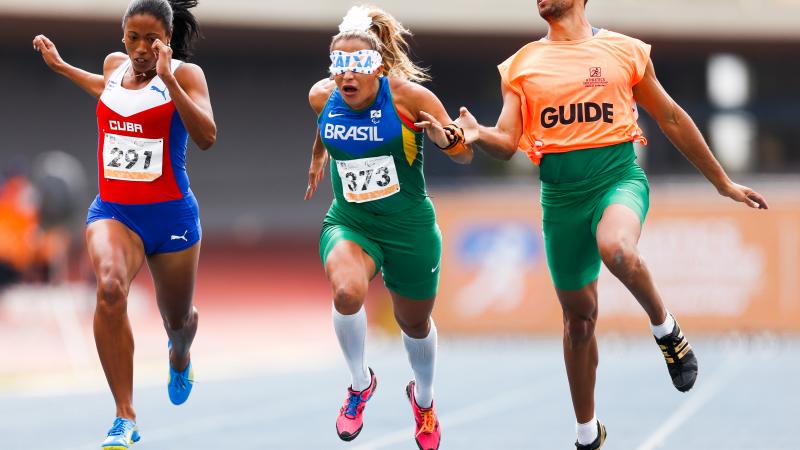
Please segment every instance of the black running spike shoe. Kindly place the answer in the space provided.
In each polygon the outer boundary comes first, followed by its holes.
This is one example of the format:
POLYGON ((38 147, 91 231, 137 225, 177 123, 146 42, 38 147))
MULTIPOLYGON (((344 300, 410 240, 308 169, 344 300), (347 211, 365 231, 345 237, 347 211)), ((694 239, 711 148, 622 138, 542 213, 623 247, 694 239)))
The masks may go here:
POLYGON ((656 338, 656 341, 662 351, 664 357, 667 364, 669 374, 676 389, 681 392, 685 392, 691 389, 696 381, 698 369, 698 363, 694 353, 690 345, 684 336, 676 321, 673 331, 660 339, 656 338))
POLYGON ((605 426, 597 419, 598 435, 597 437, 591 444, 581 445, 576 440, 575 445, 578 450, 596 450, 600 449, 606 440, 607 434, 605 426))

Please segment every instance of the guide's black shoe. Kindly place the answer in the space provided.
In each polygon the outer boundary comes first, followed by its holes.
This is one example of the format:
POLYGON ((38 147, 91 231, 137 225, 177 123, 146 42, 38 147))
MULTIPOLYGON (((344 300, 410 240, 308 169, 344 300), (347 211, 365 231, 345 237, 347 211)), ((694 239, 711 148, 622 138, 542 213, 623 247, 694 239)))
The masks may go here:
POLYGON ((690 345, 684 336, 679 326, 676 321, 674 329, 670 334, 656 340, 662 352, 668 367, 669 374, 676 389, 682 392, 685 392, 691 389, 696 381, 698 369, 698 363, 694 353, 690 345))
POLYGON ((601 448, 605 441, 607 436, 606 430, 604 425, 597 419, 598 435, 597 437, 591 444, 581 445, 576 440, 575 445, 578 450, 596 450, 601 448))

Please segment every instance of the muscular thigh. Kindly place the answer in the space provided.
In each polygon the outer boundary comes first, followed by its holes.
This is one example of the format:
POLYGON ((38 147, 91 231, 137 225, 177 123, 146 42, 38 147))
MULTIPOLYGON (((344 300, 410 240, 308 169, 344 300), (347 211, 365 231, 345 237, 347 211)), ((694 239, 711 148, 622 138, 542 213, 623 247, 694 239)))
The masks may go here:
POLYGON ((591 214, 589 209, 585 208, 565 207, 560 208, 548 206, 543 224, 544 241, 548 265, 553 283, 557 289, 570 291, 582 288, 598 277, 601 263, 596 240, 591 227, 591 214))
POLYGON ((369 282, 374 276, 377 270, 374 260, 356 240, 342 239, 336 242, 328 252, 326 252, 325 265, 326 274, 333 285, 334 289, 353 283, 360 284, 359 288, 365 291, 369 282))
POLYGON ((442 248, 442 238, 440 230, 433 218, 430 223, 415 227, 398 227, 381 240, 384 256, 383 276, 386 287, 391 291, 407 298, 418 300, 425 300, 433 297, 437 294, 440 271, 442 248))
POLYGON ((187 314, 191 307, 200 251, 200 241, 189 248, 181 251, 151 254, 147 258, 148 266, 152 275, 156 291, 157 302, 162 313, 182 315, 187 314))
POLYGON ((393 308, 395 317, 402 329, 410 336, 414 338, 422 338, 428 335, 429 329, 429 325, 428 320, 431 316, 435 301, 435 297, 425 299, 411 298, 403 296, 395 292, 390 290, 391 297, 393 302, 393 308))
POLYGON ((548 264, 556 288, 567 291, 580 289, 598 277, 601 265, 601 259, 598 247, 598 237, 606 237, 605 233, 598 234, 601 220, 605 212, 623 208, 634 213, 639 225, 643 222, 649 207, 649 186, 642 170, 634 165, 628 170, 611 178, 598 179, 596 186, 589 187, 582 191, 573 192, 566 196, 567 201, 562 201, 558 198, 548 198, 546 204, 543 199, 544 218, 543 227, 548 264))
POLYGON ((608 189, 598 203, 593 214, 592 221, 592 225, 593 229, 597 230, 597 226, 604 217, 611 206, 615 206, 614 210, 623 207, 630 212, 638 224, 639 229, 644 222, 649 209, 649 185, 643 173, 639 174, 635 171, 632 176, 621 180, 616 183, 608 189))
POLYGON ((90 223, 86 229, 86 237, 87 247, 96 278, 100 281, 109 277, 115 278, 125 283, 126 287, 135 276, 143 264, 144 258, 144 247, 139 236, 119 221, 112 219, 103 219, 90 223))
POLYGON ((371 267, 371 272, 367 275, 368 279, 374 277, 383 264, 383 252, 379 244, 371 238, 371 224, 367 217, 349 213, 345 210, 334 205, 329 210, 324 220, 320 234, 319 245, 320 258, 330 280, 335 282, 340 276, 348 275, 338 273, 343 270, 349 270, 355 267, 371 267), (364 260, 365 257, 372 261, 364 260))
POLYGON ((556 289, 557 296, 561 305, 565 319, 569 318, 596 319, 598 312, 597 287, 597 280, 593 280, 588 284, 577 290, 566 290, 556 289))

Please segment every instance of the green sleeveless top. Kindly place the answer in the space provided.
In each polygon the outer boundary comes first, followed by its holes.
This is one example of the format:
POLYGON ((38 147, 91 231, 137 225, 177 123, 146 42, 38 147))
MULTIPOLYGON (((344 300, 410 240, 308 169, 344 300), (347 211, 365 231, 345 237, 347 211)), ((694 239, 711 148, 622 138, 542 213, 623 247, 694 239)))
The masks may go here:
POLYGON ((343 208, 352 208, 378 215, 394 214, 417 205, 427 197, 423 168, 423 133, 415 130, 397 113, 390 90, 388 78, 382 77, 377 95, 373 103, 362 110, 354 110, 345 103, 338 89, 334 90, 318 118, 320 137, 331 158, 331 177, 336 205, 343 208))

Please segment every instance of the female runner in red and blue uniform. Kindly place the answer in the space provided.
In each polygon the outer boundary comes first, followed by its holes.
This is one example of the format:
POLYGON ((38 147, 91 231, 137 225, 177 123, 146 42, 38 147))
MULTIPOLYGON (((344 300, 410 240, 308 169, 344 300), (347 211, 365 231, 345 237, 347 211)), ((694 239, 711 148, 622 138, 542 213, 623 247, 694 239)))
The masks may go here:
POLYGON ((86 231, 87 246, 97 281, 97 301, 94 319, 94 333, 100 360, 116 403, 116 419, 102 445, 103 449, 125 449, 140 439, 132 399, 133 369, 133 337, 126 309, 130 283, 146 259, 155 284, 157 301, 170 343, 168 395, 176 406, 186 401, 192 388, 193 380, 189 351, 197 329, 198 317, 192 298, 200 248, 201 229, 197 202, 190 188, 185 163, 187 141, 190 136, 201 150, 209 149, 216 140, 216 130, 205 77, 200 67, 183 62, 192 56, 192 45, 198 34, 198 23, 189 11, 198 2, 187 0, 132 0, 123 17, 125 53, 112 53, 105 59, 102 76, 80 70, 64 62, 53 43, 41 34, 32 42, 50 68, 74 82, 99 100, 97 108, 98 134, 98 195, 89 208, 86 231))

